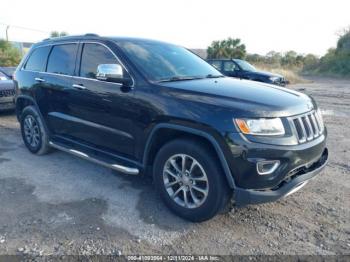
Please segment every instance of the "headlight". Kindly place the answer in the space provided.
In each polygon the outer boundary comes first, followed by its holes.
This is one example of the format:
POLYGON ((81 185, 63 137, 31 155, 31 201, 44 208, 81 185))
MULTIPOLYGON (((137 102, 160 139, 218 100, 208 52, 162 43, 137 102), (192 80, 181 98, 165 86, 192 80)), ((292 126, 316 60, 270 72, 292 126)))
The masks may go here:
POLYGON ((275 82, 279 80, 279 77, 275 76, 271 76, 273 77, 269 77, 269 79, 271 82, 275 82))
POLYGON ((280 118, 262 118, 258 119, 235 119, 235 121, 241 132, 245 134, 256 135, 264 135, 268 136, 273 135, 284 135, 285 133, 284 127, 282 122, 280 118))
POLYGON ((323 132, 324 128, 324 124, 322 114, 320 108, 318 108, 315 115, 316 115, 316 117, 321 129, 321 132, 323 132))

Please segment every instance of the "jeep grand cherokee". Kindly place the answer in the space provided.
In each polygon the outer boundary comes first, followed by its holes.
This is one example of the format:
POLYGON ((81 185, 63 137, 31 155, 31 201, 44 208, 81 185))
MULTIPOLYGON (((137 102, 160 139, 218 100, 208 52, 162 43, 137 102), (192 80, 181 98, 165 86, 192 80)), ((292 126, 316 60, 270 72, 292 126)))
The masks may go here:
POLYGON ((89 34, 82 36, 72 36, 45 40, 33 46, 16 71, 15 80, 17 87, 16 108, 24 142, 29 151, 38 155, 46 153, 52 147, 130 175, 152 174, 156 188, 169 208, 179 216, 192 221, 203 221, 211 218, 232 203, 238 206, 274 201, 298 190, 325 167, 328 156, 326 145, 326 132, 319 109, 313 99, 306 95, 285 88, 249 81, 225 77, 212 66, 186 49, 175 45, 152 40, 115 37, 103 37, 89 34))

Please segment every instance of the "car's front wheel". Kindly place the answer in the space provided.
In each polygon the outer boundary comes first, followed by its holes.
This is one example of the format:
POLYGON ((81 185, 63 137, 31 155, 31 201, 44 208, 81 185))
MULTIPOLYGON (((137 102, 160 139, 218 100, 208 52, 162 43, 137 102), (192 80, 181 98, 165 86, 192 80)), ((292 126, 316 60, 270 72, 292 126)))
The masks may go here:
POLYGON ((207 145, 196 140, 182 139, 178 139, 167 144, 161 148, 156 157, 154 165, 154 182, 164 201, 171 210, 181 217, 194 222, 200 222, 210 219, 223 209, 227 205, 231 195, 217 158, 207 145))

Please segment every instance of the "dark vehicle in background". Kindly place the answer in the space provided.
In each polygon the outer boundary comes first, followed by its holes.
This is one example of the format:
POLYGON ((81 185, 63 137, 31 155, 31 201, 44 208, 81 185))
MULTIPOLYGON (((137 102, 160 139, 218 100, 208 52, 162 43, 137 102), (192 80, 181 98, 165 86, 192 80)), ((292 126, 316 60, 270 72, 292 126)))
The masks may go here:
POLYGON ((293 193, 302 187, 325 167, 328 157, 326 142, 327 131, 323 124, 322 117, 314 100, 304 94, 278 87, 226 77, 205 61, 183 47, 152 40, 130 38, 102 37, 89 34, 84 36, 72 36, 45 40, 33 46, 16 71, 16 110, 24 142, 29 151, 38 155, 46 153, 52 147, 129 175, 152 174, 155 186, 167 206, 179 216, 192 221, 204 221, 227 209, 234 202, 236 207, 273 201, 293 193))
POLYGON ((0 111, 13 110, 15 107, 14 99, 15 93, 15 88, 13 80, 13 75, 15 71, 16 67, 0 67, 0 111))
POLYGON ((207 61, 222 73, 227 76, 250 80, 267 83, 280 86, 285 86, 289 82, 281 75, 268 72, 259 71, 252 65, 246 61, 238 59, 212 59, 207 61))

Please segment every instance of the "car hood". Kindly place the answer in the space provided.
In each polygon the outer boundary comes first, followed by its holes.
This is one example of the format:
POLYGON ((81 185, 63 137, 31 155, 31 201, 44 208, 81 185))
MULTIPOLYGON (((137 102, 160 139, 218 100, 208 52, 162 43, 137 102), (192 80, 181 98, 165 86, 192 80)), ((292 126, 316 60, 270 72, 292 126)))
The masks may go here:
POLYGON ((255 117, 279 117, 296 115, 307 112, 317 107, 312 98, 304 94, 285 88, 268 84, 257 82, 226 77, 222 78, 193 80, 189 81, 168 82, 159 84, 164 87, 169 87, 170 94, 184 100, 190 100, 197 103, 204 103, 227 108, 231 110, 236 116, 255 117))
POLYGON ((11 80, 1 80, 0 83, 0 90, 7 90, 14 89, 14 82, 11 80))
POLYGON ((246 73, 251 74, 253 75, 262 77, 266 78, 273 77, 278 77, 283 78, 283 76, 281 75, 269 72, 261 71, 251 71, 253 72, 248 72, 246 73))

